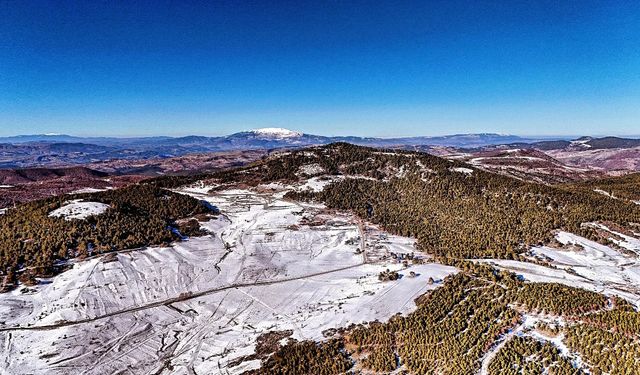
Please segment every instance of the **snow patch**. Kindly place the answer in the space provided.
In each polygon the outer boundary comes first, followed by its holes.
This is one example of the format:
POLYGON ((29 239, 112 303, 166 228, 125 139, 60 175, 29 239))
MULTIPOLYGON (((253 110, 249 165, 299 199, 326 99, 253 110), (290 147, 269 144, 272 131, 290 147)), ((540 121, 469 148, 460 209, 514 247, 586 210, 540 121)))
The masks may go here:
POLYGON ((570 146, 578 146, 587 148, 591 148, 592 146, 588 144, 587 143, 593 139, 590 138, 584 138, 586 139, 574 140, 570 142, 570 146))
POLYGON ((473 169, 462 167, 454 167, 456 168, 451 168, 451 170, 459 173, 463 173, 469 175, 473 173, 473 169))
POLYGON ((610 198, 616 199, 616 197, 615 197, 610 193, 601 189, 597 189, 597 188, 593 190, 595 192, 606 196, 610 198))
POLYGON ((529 314, 523 314, 521 318, 521 323, 501 337, 496 345, 487 352, 481 360, 482 366, 479 375, 488 375, 488 369, 491 362, 502 348, 512 339, 516 336, 523 337, 530 337, 542 342, 549 342, 557 348, 562 356, 570 359, 574 367, 584 370, 588 370, 579 354, 571 351, 569 349, 564 342, 564 334, 560 333, 554 337, 548 336, 540 332, 535 329, 537 322, 543 322, 555 324, 563 327, 566 323, 563 318, 552 316, 536 316, 529 314))
POLYGON ((528 336, 542 342, 548 342, 557 348, 562 356, 570 359, 574 367, 583 370, 588 370, 588 367, 587 367, 579 354, 570 350, 564 342, 564 333, 560 332, 554 336, 549 336, 546 334, 535 329, 536 323, 541 322, 556 324, 559 326, 563 326, 567 323, 560 317, 541 317, 525 314, 523 324, 527 329, 523 331, 522 336, 528 336))
POLYGON ((332 177, 326 176, 328 177, 315 177, 308 180, 302 185, 297 189, 302 191, 306 190, 310 190, 314 192, 319 192, 323 191, 326 186, 337 180, 341 179, 341 176, 330 176, 332 177))
POLYGON ((533 263, 509 260, 487 259, 479 261, 490 263, 507 270, 514 272, 527 280, 535 282, 554 282, 585 289, 608 295, 617 295, 640 307, 640 257, 640 240, 611 230, 601 224, 599 227, 621 237, 623 240, 615 240, 619 246, 627 249, 631 253, 624 253, 618 250, 571 233, 560 231, 555 238, 564 245, 578 245, 570 249, 558 249, 545 246, 533 247, 530 253, 535 257, 548 263, 550 267, 533 263))
POLYGON ((314 176, 316 175, 323 174, 325 171, 323 167, 316 163, 312 164, 310 164, 301 166, 298 171, 299 174, 303 174, 309 176, 314 176))
POLYGON ((87 187, 86 188, 82 188, 71 192, 67 194, 78 194, 93 193, 100 192, 108 190, 109 189, 104 189, 87 187))
POLYGON ((64 218, 65 220, 84 219, 93 216, 103 214, 110 206, 106 204, 98 202, 85 202, 79 199, 66 202, 66 204, 59 208, 50 212, 48 216, 51 217, 64 218))

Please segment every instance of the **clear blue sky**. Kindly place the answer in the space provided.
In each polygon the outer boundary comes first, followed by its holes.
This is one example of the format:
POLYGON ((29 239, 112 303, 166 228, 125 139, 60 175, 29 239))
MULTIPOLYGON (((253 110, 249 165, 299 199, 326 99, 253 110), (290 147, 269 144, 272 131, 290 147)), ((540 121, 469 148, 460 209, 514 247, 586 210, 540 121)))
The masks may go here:
POLYGON ((84 135, 219 135, 256 127, 279 126, 317 134, 390 136, 431 135, 467 132, 497 132, 519 134, 640 134, 640 1, 388 1, 167 1, 44 1, 0 0, 0 131, 2 135, 51 132, 84 135))

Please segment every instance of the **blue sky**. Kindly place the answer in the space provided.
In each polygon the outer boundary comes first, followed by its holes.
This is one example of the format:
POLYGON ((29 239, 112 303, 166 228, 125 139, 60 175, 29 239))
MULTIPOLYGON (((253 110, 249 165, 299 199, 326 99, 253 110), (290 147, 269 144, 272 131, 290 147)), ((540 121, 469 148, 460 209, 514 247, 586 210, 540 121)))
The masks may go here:
POLYGON ((590 134, 640 135, 640 1, 284 1, 26 1, 0 0, 0 135, 53 132, 80 135, 220 135, 253 128, 279 126, 317 134, 388 136, 429 135, 478 132, 497 132, 527 135, 590 134))

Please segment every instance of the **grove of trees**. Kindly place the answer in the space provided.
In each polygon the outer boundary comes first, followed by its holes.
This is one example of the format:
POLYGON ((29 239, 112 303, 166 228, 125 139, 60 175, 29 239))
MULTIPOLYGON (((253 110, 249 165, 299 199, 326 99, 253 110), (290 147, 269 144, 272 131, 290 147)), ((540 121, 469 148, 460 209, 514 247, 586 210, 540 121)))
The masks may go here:
MULTIPOLYGON (((145 246, 167 244, 172 241, 179 240, 179 236, 171 230, 177 220, 211 212, 209 208, 197 200, 182 194, 178 194, 150 185, 133 185, 125 188, 90 194, 67 195, 25 203, 9 210, 0 217, 0 275, 5 276, 5 281, 13 282, 20 270, 24 277, 51 276, 61 269, 55 265, 61 260, 123 249, 129 249, 145 246), (49 213, 74 199, 81 199, 108 204, 109 208, 102 214, 82 219, 65 220, 64 218, 50 217, 49 213)), ((202 234, 198 226, 191 222, 179 226, 186 232, 182 235, 195 235, 202 234)))

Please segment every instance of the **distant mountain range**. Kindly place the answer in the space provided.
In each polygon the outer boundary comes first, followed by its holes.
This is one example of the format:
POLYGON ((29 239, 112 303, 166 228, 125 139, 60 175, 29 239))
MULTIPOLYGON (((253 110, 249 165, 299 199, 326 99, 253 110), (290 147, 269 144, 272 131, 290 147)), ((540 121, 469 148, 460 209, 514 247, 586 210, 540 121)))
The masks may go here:
POLYGON ((545 151, 557 150, 564 149, 576 151, 630 148, 640 147, 640 139, 613 137, 613 136, 597 138, 585 136, 571 140, 549 140, 533 142, 518 142, 505 144, 487 145, 490 148, 510 148, 537 149, 545 151))
POLYGON ((374 145, 436 145, 458 147, 466 147, 481 146, 501 143, 524 142, 531 142, 539 139, 522 138, 517 136, 488 133, 472 134, 462 134, 428 137, 377 138, 373 137, 341 136, 324 136, 307 134, 282 128, 261 128, 232 134, 227 136, 211 137, 200 136, 170 137, 137 137, 127 138, 105 137, 79 137, 61 134, 50 134, 22 135, 7 137, 0 137, 0 143, 14 144, 37 143, 79 143, 106 146, 129 147, 193 147, 197 145, 210 149, 223 150, 254 147, 267 148, 307 145, 326 144, 340 141, 359 144, 374 145))
POLYGON ((60 134, 23 135, 0 138, 0 168, 15 168, 41 166, 58 166, 79 165, 117 159, 131 160, 174 157, 197 153, 262 149, 293 148, 342 142, 375 147, 396 147, 428 149, 432 147, 447 147, 473 149, 503 145, 514 147, 547 149, 573 147, 618 147, 633 147, 640 144, 640 140, 611 137, 604 138, 554 139, 529 138, 491 133, 463 134, 429 137, 380 138, 349 136, 325 136, 308 134, 281 128, 263 128, 217 137, 196 136, 174 137, 148 137, 126 138, 104 137, 78 137, 60 134))

